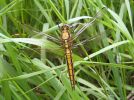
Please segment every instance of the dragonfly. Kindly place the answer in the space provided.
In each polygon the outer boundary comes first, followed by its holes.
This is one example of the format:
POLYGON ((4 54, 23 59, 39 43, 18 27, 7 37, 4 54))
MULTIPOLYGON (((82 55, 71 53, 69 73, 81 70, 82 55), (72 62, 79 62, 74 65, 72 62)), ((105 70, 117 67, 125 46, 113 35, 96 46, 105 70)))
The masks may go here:
MULTIPOLYGON (((61 41, 63 49, 64 49, 66 60, 68 69, 68 73, 71 85, 71 87, 74 91, 75 89, 76 82, 74 72, 73 60, 72 55, 73 41, 77 39, 82 32, 83 34, 83 30, 84 32, 88 27, 92 25, 100 15, 101 14, 101 10, 102 10, 106 7, 104 7, 99 11, 97 12, 95 16, 94 16, 90 22, 83 24, 83 26, 76 32, 74 36, 72 36, 70 31, 73 26, 74 25, 64 24, 61 26, 59 26, 61 33, 61 37, 60 35, 61 39, 60 40, 47 34, 45 34, 47 38, 54 40, 55 42, 59 41, 57 42, 61 41)), ((86 42, 86 40, 81 42, 83 43, 82 44, 86 42)), ((76 44, 76 46, 78 45, 80 44, 76 44)), ((93 39, 92 37, 91 39, 93 39)), ((79 26, 79 23, 78 24, 79 26)))
POLYGON ((61 28, 61 36, 62 44, 64 48, 64 51, 66 56, 66 60, 68 68, 68 72, 70 80, 71 86, 73 90, 75 89, 75 85, 74 70, 72 56, 72 44, 73 40, 75 40, 87 27, 88 26, 92 24, 95 20, 97 16, 89 23, 88 23, 81 28, 76 34, 76 36, 72 39, 70 31, 69 33, 70 26, 68 24, 64 24, 61 28))

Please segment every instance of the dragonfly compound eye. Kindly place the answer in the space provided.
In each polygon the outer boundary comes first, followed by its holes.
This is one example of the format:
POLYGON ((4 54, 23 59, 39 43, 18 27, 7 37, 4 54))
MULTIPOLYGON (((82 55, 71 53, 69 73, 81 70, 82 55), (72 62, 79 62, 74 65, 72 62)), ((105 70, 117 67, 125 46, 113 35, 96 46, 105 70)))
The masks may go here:
POLYGON ((69 30, 69 28, 70 28, 68 24, 64 24, 61 28, 61 30, 69 30))

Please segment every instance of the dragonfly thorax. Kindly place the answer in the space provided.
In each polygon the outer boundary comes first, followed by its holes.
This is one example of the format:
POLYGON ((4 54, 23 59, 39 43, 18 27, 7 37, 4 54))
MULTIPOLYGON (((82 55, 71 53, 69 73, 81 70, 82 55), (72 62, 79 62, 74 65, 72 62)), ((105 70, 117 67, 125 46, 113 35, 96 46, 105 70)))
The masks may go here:
POLYGON ((65 40, 70 38, 70 34, 67 32, 63 32, 62 35, 62 39, 65 40))
POLYGON ((65 26, 64 24, 61 28, 62 32, 62 39, 65 40, 70 38, 69 27, 66 23, 65 26))

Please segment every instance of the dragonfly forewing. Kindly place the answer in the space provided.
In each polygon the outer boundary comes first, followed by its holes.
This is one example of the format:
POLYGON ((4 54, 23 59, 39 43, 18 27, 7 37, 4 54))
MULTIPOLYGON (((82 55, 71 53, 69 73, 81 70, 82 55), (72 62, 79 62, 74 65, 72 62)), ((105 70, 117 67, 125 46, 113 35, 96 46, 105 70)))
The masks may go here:
POLYGON ((41 32, 41 31, 34 28, 30 26, 25 24, 21 24, 24 29, 24 31, 29 32, 27 33, 32 34, 28 37, 35 38, 44 38, 44 37, 49 40, 51 40, 57 43, 61 43, 61 41, 57 36, 57 38, 48 34, 44 32, 41 32))
POLYGON ((86 29, 92 25, 96 20, 96 19, 100 18, 98 17, 102 15, 101 11, 106 7, 104 7, 99 11, 97 12, 95 16, 94 16, 90 22, 84 24, 82 28, 77 32, 76 33, 73 39, 74 41, 84 30, 85 32, 85 28, 86 29))

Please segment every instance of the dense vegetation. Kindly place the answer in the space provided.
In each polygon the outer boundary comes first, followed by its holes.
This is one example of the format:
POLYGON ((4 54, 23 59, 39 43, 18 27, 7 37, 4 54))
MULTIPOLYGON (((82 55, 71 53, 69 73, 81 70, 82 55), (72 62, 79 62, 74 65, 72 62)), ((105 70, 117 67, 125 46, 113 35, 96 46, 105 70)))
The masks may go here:
POLYGON ((133 24, 134 20, 133 16, 134 10, 134 0, 0 0, 0 100, 46 100, 98 100, 124 100, 132 98, 132 91, 134 91, 134 39, 134 30, 133 24), (62 23, 72 25, 76 26, 70 29, 73 37, 75 34, 82 26, 91 21, 98 11, 100 11, 99 15, 94 23, 83 32, 74 42, 77 46, 72 49, 73 53, 73 58, 75 73, 76 82, 76 86, 75 91, 71 89, 69 78, 67 72, 67 67, 64 52, 62 48, 61 43, 54 41, 60 38, 61 32, 58 26, 62 26, 62 23), (86 40, 88 42, 80 42, 86 40), (53 36, 54 38, 50 37, 49 35, 53 36), (101 10, 104 6, 105 8, 101 10))

